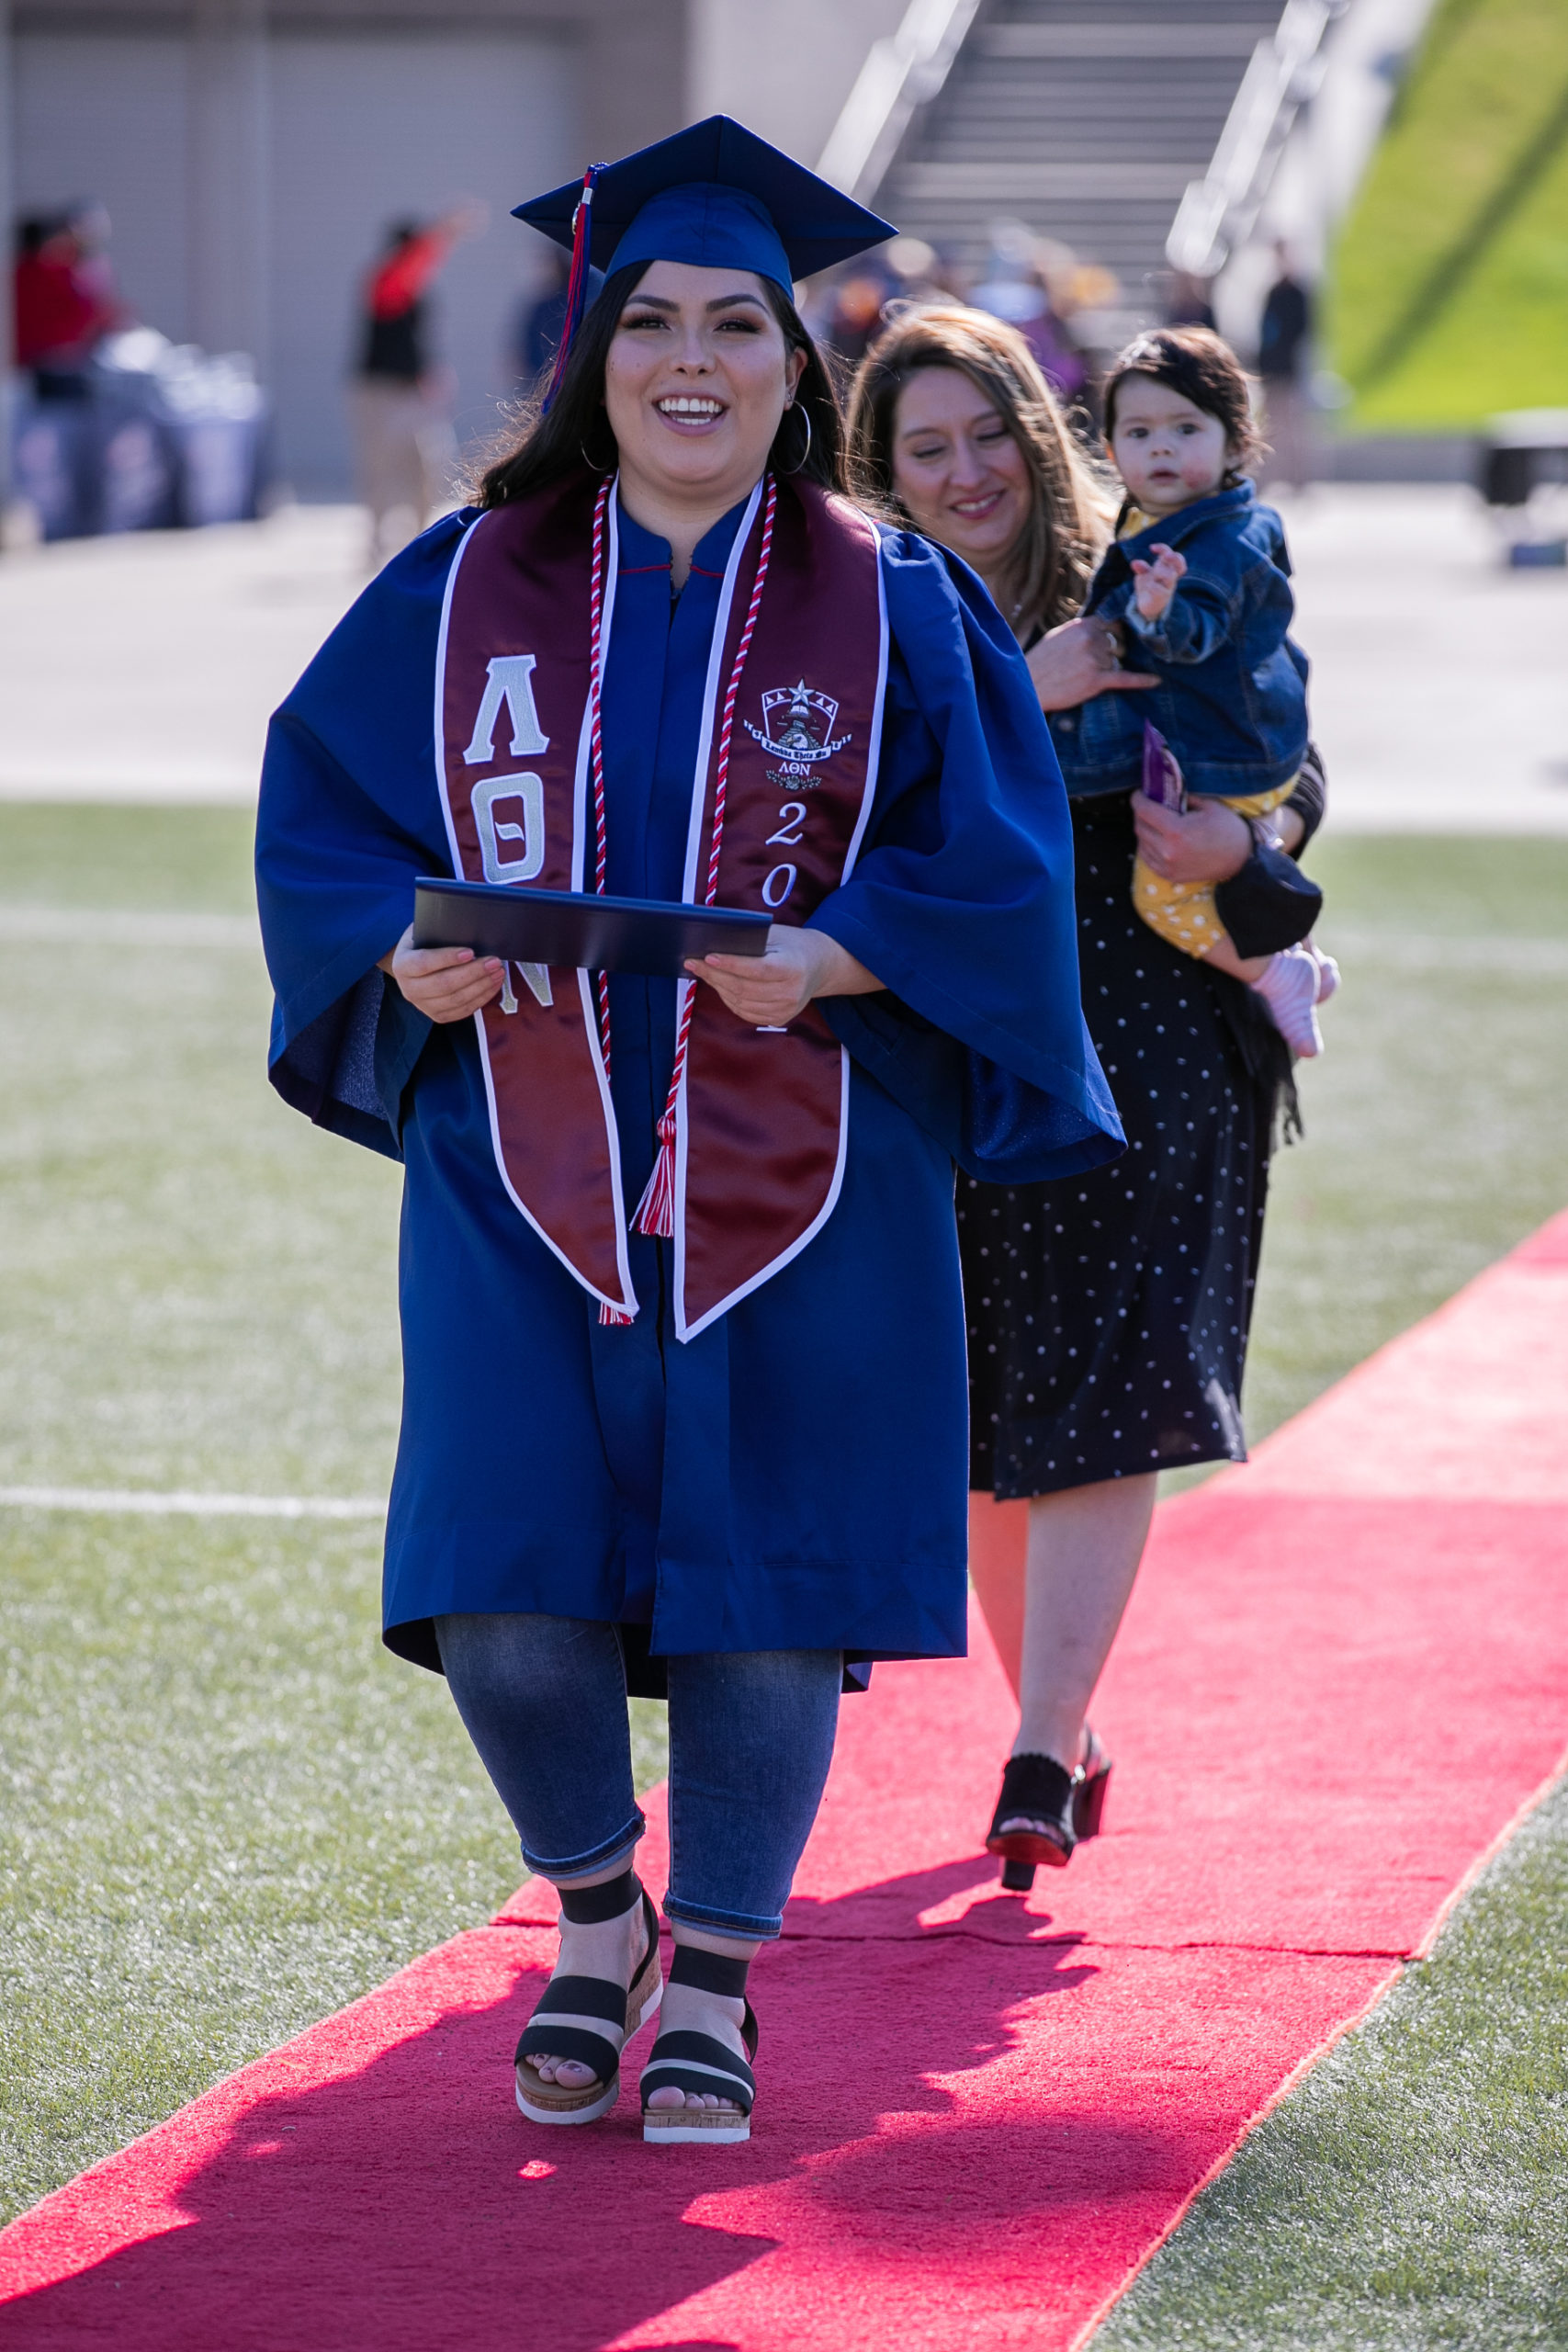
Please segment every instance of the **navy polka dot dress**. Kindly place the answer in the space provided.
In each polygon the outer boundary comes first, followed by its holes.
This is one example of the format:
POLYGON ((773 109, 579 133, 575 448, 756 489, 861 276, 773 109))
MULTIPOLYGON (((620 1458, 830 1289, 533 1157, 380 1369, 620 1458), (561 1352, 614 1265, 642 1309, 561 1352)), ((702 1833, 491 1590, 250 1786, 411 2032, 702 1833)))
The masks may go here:
POLYGON ((969 1340, 972 1486, 1009 1499, 1245 1453, 1239 1400, 1266 1191, 1277 1076, 1274 1057, 1258 1048, 1248 990, 1170 947, 1135 916, 1129 893, 1134 838, 1128 799, 1122 793, 1073 801, 1082 992, 1087 1021, 1127 1130, 1128 1152, 1092 1173, 1037 1185, 991 1186, 959 1175, 957 1203, 969 1340))

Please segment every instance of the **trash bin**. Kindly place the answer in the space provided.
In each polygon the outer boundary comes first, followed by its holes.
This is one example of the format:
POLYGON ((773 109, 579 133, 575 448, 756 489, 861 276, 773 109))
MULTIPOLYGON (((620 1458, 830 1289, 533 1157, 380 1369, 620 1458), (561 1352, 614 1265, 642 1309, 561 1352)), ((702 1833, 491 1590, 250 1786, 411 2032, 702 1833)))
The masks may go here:
POLYGON ((109 339, 100 349, 95 372, 106 405, 141 419, 156 433, 168 471, 167 510, 150 519, 189 527, 254 518, 266 483, 270 403, 246 354, 207 355, 194 345, 174 345, 150 329, 137 329, 109 339))
POLYGON ((192 346, 176 346, 153 329, 135 328, 107 339, 95 356, 83 399, 41 403, 24 394, 12 412, 12 481, 14 494, 30 507, 44 539, 247 520, 256 516, 270 479, 270 402, 244 354, 209 356, 192 346))
POLYGON ((97 462, 96 417, 89 401, 38 402, 25 395, 17 398, 11 417, 11 494, 29 507, 39 536, 48 542, 76 537, 96 529, 97 462))
POLYGON ((1515 569, 1568 564, 1568 410, 1551 409, 1507 413, 1490 419, 1479 449, 1479 488, 1496 515, 1503 533, 1506 560, 1515 569))

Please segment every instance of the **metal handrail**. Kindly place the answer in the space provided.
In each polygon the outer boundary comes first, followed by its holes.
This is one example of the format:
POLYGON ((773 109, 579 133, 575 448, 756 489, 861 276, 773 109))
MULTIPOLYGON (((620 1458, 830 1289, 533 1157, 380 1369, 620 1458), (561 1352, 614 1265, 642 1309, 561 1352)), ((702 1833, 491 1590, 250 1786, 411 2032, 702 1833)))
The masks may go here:
POLYGON ((1213 277, 1251 230, 1297 112, 1317 92, 1325 69, 1320 49, 1328 26, 1343 12, 1349 0, 1289 0, 1274 34, 1255 47, 1203 180, 1188 183, 1167 242, 1166 255, 1173 268, 1201 277, 1213 277))
POLYGON ((820 175, 861 202, 872 202, 917 108, 940 94, 982 0, 911 0, 897 32, 874 43, 816 165, 820 175))

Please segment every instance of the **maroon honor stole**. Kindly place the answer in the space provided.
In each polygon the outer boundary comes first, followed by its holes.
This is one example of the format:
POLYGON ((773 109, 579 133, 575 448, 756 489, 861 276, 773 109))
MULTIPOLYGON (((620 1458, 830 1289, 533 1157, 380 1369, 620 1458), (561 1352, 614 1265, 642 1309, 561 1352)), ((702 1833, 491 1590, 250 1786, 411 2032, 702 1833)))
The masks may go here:
MULTIPOLYGON (((760 1030, 739 1022, 706 984, 678 980, 676 1063, 653 1177, 641 1204, 625 1202, 610 1080, 609 989, 581 971, 508 966, 502 994, 477 1015, 496 1163, 515 1208, 615 1322, 637 1314, 625 1238, 628 1220, 673 1238, 676 1334, 689 1340, 800 1252, 825 1223, 838 1198, 847 1143, 849 1059, 814 1004, 782 1030, 760 1030)), ((875 527, 850 505, 813 485, 766 480, 753 492, 727 563, 710 656, 691 801, 682 897, 689 902, 769 910, 777 922, 800 924, 850 874, 873 806, 886 671, 887 632, 875 527)), ((600 695, 613 634, 617 552, 614 488, 575 481, 481 515, 458 543, 448 580, 437 661, 435 730, 439 786, 456 876, 556 889, 603 889, 605 858, 600 695)))

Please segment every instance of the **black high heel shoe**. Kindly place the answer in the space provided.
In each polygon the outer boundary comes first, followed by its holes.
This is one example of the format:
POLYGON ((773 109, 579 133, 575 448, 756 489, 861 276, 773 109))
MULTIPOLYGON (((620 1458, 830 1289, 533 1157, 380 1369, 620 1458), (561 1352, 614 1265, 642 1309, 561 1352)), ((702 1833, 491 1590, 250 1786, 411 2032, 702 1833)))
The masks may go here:
POLYGON ((1097 1736, 1086 1725, 1086 1754, 1073 1774, 1054 1758, 1035 1752, 1010 1757, 1004 1769, 1002 1789, 987 1840, 987 1849, 1003 1859, 1002 1885, 1010 1892, 1029 1892, 1038 1865, 1065 1868, 1077 1846, 1100 1833, 1112 1764, 1097 1736))

